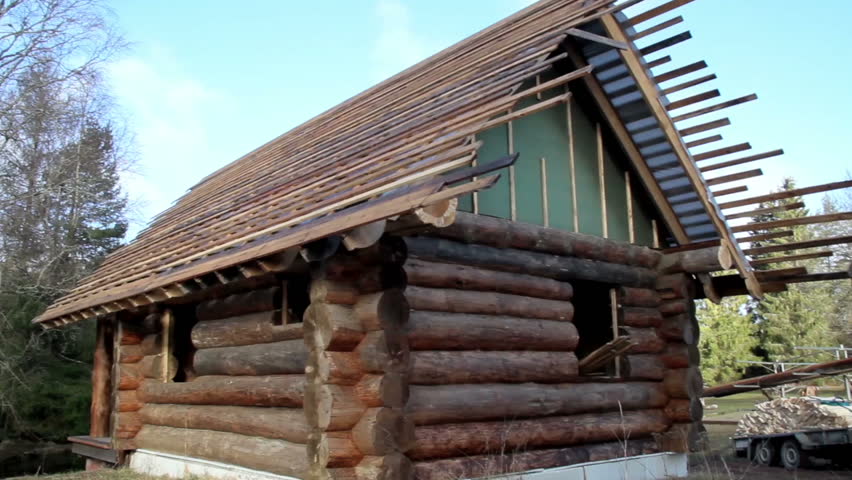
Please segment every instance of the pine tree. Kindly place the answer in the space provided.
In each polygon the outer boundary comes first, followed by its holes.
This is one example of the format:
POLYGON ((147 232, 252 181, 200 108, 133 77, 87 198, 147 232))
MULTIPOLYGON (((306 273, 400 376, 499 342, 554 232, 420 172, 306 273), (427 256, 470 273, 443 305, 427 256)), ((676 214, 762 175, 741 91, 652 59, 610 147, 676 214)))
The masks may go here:
POLYGON ((701 367, 704 380, 710 385, 738 379, 749 366, 739 361, 760 360, 752 351, 758 345, 757 328, 746 311, 746 301, 739 297, 727 297, 718 306, 705 300, 698 303, 696 313, 701 329, 705 333, 701 337, 699 347, 701 355, 701 367))

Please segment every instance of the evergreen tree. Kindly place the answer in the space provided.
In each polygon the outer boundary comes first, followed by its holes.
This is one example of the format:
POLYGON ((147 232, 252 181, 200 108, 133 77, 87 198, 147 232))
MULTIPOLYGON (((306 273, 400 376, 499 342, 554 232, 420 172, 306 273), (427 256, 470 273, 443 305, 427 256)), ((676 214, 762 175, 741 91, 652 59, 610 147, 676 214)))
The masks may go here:
POLYGON ((746 301, 740 297, 727 297, 718 305, 705 301, 699 301, 696 312, 701 329, 705 333, 701 337, 699 347, 701 355, 701 367, 704 380, 711 385, 739 379, 749 365, 738 361, 760 360, 753 352, 758 343, 757 328, 746 311, 746 301))

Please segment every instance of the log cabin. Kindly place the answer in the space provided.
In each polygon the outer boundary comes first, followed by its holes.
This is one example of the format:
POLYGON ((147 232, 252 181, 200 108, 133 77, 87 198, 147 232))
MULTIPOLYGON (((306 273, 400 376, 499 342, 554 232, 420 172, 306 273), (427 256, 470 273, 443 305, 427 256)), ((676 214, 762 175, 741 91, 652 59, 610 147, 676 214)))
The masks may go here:
MULTIPOLYGON (((638 1, 543 0, 435 55, 271 141, 207 177, 34 321, 50 329, 85 320, 97 322, 90 433, 70 439, 91 468, 113 464, 177 476, 189 471, 207 475, 255 472, 258 478, 448 480, 579 465, 591 468, 606 460, 668 455, 685 465, 684 453, 701 448, 702 389, 694 299, 782 291, 789 283, 849 278, 850 272, 807 273, 799 269, 755 270, 757 252, 730 222, 766 200, 849 187, 848 181, 722 202, 718 199, 744 191, 756 171, 714 173, 780 155, 780 150, 732 158, 750 145, 706 146, 723 139, 716 130, 731 123, 717 112, 756 98, 753 94, 703 107, 720 92, 692 92, 715 78, 701 61, 673 68, 663 50, 689 38, 689 32, 670 34, 683 20, 671 12, 689 1, 675 0, 645 11, 638 1)), ((792 250, 850 242, 841 237, 779 247, 792 250)))

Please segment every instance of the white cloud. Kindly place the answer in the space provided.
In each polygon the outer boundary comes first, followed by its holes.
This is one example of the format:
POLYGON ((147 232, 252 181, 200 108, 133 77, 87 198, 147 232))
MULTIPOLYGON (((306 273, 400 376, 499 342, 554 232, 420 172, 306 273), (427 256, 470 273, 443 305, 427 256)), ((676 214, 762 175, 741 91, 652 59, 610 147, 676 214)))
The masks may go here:
POLYGON ((426 40, 414 31, 409 10, 400 0, 377 0, 375 11, 380 23, 380 31, 372 52, 373 68, 373 75, 376 81, 383 80, 399 72, 425 58, 431 53, 426 40))
MULTIPOLYGON (((123 179, 133 205, 137 205, 138 214, 143 225, 155 214, 165 209, 199 179, 216 167, 208 161, 216 157, 210 150, 205 124, 205 109, 214 102, 222 102, 222 96, 186 74, 161 50, 145 58, 139 57, 125 58, 111 65, 109 76, 116 99, 129 118, 130 128, 135 134, 139 160, 134 172, 128 173, 123 179)), ((135 234, 139 224, 131 227, 131 235, 135 234)))

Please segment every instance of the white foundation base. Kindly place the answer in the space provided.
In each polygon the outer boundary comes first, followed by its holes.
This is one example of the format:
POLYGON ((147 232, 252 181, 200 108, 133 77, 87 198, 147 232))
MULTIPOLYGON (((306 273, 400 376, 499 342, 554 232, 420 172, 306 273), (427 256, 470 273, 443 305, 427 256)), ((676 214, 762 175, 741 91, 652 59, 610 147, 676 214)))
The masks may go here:
POLYGON ((292 477, 254 470, 222 463, 178 455, 140 449, 131 453, 128 464, 130 469, 140 473, 155 476, 166 476, 174 478, 184 478, 191 475, 202 477, 235 480, 299 480, 292 477))

